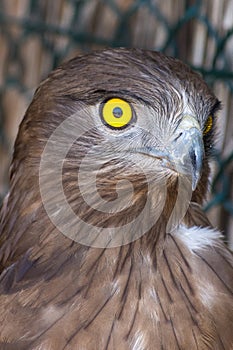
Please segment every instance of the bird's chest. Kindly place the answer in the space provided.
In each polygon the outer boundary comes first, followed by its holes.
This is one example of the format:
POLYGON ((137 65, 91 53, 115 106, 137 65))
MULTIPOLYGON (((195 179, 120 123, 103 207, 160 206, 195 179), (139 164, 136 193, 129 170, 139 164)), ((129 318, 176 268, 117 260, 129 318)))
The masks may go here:
POLYGON ((164 265, 160 264, 156 269, 148 264, 138 265, 134 263, 129 264, 123 268, 121 272, 117 273, 112 280, 107 279, 103 282, 103 276, 99 276, 99 282, 96 274, 92 282, 92 287, 81 302, 80 311, 81 318, 78 323, 83 325, 83 332, 98 341, 100 348, 113 349, 143 349, 147 350, 152 349, 188 349, 196 349, 194 342, 194 337, 198 338, 203 321, 199 315, 198 310, 200 304, 198 298, 193 289, 191 281, 189 281, 188 271, 179 269, 175 266, 171 267, 168 259, 164 258, 164 265))
MULTIPOLYGON (((212 328, 208 319, 208 310, 204 310, 195 286, 195 277, 189 265, 183 264, 164 252, 156 266, 149 257, 129 259, 127 253, 116 261, 108 256, 108 260, 95 257, 85 268, 85 271, 74 269, 75 273, 60 274, 50 279, 46 285, 35 285, 29 290, 22 291, 16 300, 12 294, 12 303, 8 303, 12 309, 12 313, 8 314, 8 324, 12 325, 12 329, 8 329, 7 338, 13 333, 16 340, 23 336, 30 344, 29 349, 55 349, 116 350, 167 350, 206 349, 201 337, 212 328), (13 310, 18 309, 18 314, 13 316, 13 310), (21 322, 22 312, 26 321, 21 322), (31 309, 31 304, 39 306, 31 309), (14 321, 17 326, 14 334, 14 321)), ((220 346, 212 349, 221 349, 220 346)))
POLYGON ((125 257, 114 270, 113 266, 97 269, 88 283, 90 283, 88 291, 83 295, 80 301, 79 320, 82 335, 76 339, 79 343, 85 334, 89 340, 93 339, 98 345, 97 349, 131 349, 135 350, 166 349, 166 350, 207 349, 209 344, 205 340, 211 341, 213 350, 222 348, 218 340, 214 340, 216 335, 213 329, 213 322, 209 308, 203 301, 199 287, 200 278, 195 267, 196 261, 191 257, 186 259, 181 250, 174 251, 173 256, 165 249, 155 264, 149 255, 139 259, 132 259, 125 257))

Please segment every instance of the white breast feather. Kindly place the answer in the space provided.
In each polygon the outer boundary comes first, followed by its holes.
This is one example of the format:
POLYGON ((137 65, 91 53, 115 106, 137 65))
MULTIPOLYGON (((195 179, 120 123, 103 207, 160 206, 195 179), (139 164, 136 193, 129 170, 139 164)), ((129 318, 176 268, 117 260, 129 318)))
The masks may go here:
POLYGON ((139 331, 137 331, 133 339, 131 349, 134 350, 146 350, 145 338, 145 334, 143 332, 139 331))
POLYGON ((216 246, 222 238, 223 236, 218 230, 210 228, 205 227, 205 228, 195 226, 190 228, 189 228, 184 225, 180 225, 173 233, 173 235, 178 237, 191 251, 204 249, 210 246, 216 246))

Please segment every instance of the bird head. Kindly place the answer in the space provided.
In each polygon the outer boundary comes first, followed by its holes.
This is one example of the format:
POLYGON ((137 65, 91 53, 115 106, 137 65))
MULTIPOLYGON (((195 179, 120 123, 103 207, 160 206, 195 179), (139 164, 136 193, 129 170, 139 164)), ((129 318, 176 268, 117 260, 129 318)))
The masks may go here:
POLYGON ((135 49, 111 49, 76 58, 64 64, 52 73, 39 87, 22 123, 16 145, 13 166, 13 178, 21 167, 20 173, 31 178, 25 184, 26 188, 34 180, 30 191, 37 191, 50 219, 60 230, 71 238, 85 244, 88 235, 89 244, 94 244, 101 231, 108 229, 107 241, 111 241, 113 235, 117 236, 115 245, 129 242, 146 232, 162 217, 166 223, 173 221, 177 224, 183 219, 191 202, 202 204, 205 197, 209 174, 209 157, 213 142, 213 135, 215 123, 215 114, 219 107, 219 102, 199 75, 182 62, 159 53, 135 49), (123 231, 131 232, 127 239, 119 234, 123 231), (93 227, 97 228, 95 237, 89 235, 93 227))

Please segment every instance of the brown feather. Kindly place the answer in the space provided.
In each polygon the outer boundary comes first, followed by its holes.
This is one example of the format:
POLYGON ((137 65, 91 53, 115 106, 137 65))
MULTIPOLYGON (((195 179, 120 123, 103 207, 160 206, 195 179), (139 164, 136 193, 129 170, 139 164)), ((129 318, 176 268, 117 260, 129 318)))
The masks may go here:
MULTIPOLYGON (((179 233, 166 232, 166 226, 177 199, 178 187, 177 177, 173 174, 167 178, 167 197, 159 220, 140 238, 133 240, 135 232, 132 232, 132 242, 115 248, 95 248, 82 245, 66 237, 53 225, 44 208, 41 197, 39 183, 39 171, 41 156, 47 141, 56 128, 67 118, 81 108, 93 106, 108 95, 124 94, 156 108, 162 118, 168 118, 181 108, 181 97, 173 92, 184 88, 188 102, 198 118, 198 122, 203 125, 204 118, 218 102, 200 77, 181 62, 158 53, 132 49, 114 49, 75 58, 54 71, 39 87, 21 125, 16 142, 11 171, 10 191, 1 210, 0 260, 1 264, 0 289, 0 349, 101 349, 164 350, 199 349, 226 350, 233 349, 233 324, 232 293, 233 289, 232 256, 221 240, 213 240, 199 249, 191 249, 179 233)), ((109 203, 117 198, 116 187, 120 180, 127 179, 121 186, 127 200, 129 186, 133 185, 134 191, 130 208, 116 214, 99 212, 86 203, 79 188, 77 175, 82 160, 93 145, 105 141, 97 127, 85 134, 72 145, 63 164, 63 187, 69 205, 86 222, 99 227, 122 227, 137 217, 145 205, 148 188, 148 184, 144 175, 125 159, 114 159, 103 167, 97 181, 98 193, 109 203)), ((206 195, 209 173, 207 148, 202 175, 181 225, 204 228, 210 225, 200 207, 206 195)), ((153 195, 145 221, 153 215, 161 190, 156 179, 158 175, 149 171, 153 195)), ((91 191, 92 185, 87 176, 85 186, 87 192, 91 191)), ((52 188, 54 180, 52 174, 48 180, 48 189, 52 188)), ((97 197, 93 194, 92 201, 98 203, 97 197)), ((61 218, 69 223, 69 217, 61 218)), ((52 193, 56 202, 56 193, 52 193)))

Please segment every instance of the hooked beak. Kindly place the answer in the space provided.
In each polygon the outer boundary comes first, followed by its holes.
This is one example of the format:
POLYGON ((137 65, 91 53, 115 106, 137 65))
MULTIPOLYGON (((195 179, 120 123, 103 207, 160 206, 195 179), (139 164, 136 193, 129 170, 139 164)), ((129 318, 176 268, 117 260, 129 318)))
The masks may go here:
POLYGON ((163 150, 152 147, 146 147, 138 152, 143 153, 158 159, 161 161, 162 166, 172 170, 179 174, 179 173, 184 174, 191 177, 192 188, 193 192, 196 188, 202 172, 202 167, 204 152, 204 148, 202 132, 198 123, 194 117, 190 116, 184 116, 181 123, 177 128, 175 132, 175 136, 172 141, 163 150))
POLYGON ((195 127, 191 127, 190 129, 182 130, 178 138, 175 142, 174 147, 177 154, 181 158, 171 156, 171 161, 176 163, 177 170, 191 176, 192 188, 193 192, 196 188, 199 180, 201 176, 202 171, 202 167, 204 152, 204 147, 202 135, 201 131, 195 127))

